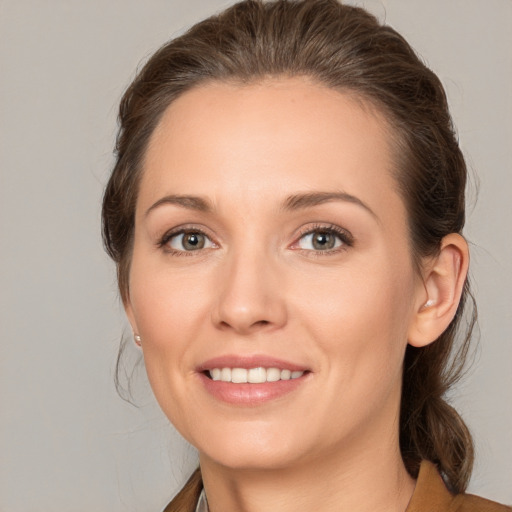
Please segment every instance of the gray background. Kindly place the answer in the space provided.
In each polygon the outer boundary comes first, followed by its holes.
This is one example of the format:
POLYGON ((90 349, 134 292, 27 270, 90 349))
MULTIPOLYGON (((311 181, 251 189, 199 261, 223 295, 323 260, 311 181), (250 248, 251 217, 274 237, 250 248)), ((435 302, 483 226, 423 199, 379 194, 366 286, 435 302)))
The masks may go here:
MULTIPOLYGON (((65 511, 158 511, 182 483, 195 461, 193 450, 186 448, 154 404, 142 371, 135 373, 134 387, 139 409, 124 403, 115 393, 112 377, 118 342, 126 325, 117 296, 113 268, 101 249, 99 225, 100 197, 112 163, 111 150, 116 128, 116 103, 139 63, 171 36, 230 2, 215 0, 0 0, 0 453, 0 512, 65 511)), ((480 310, 481 341, 474 368, 453 397, 475 434, 478 458, 471 491, 512 504, 512 226, 512 120, 512 2, 508 0, 378 0, 361 2, 404 34, 444 81, 469 165, 480 175, 479 203, 470 210, 467 234, 473 245, 472 271, 480 310)))

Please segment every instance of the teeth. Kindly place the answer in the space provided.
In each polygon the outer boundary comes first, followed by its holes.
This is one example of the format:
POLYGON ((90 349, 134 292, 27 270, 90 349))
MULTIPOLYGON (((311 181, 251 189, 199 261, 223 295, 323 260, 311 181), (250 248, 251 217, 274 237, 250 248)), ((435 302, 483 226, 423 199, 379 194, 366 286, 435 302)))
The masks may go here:
POLYGON ((220 379, 221 380, 225 382, 231 382, 231 373, 232 373, 230 368, 224 368, 221 370, 220 379))
POLYGON ((279 380, 280 380, 281 373, 279 369, 275 368, 270 368, 268 369, 267 370, 267 382, 275 382, 279 380))
MULTIPOLYGON (((280 379, 283 380, 289 380, 291 377, 292 372, 289 370, 285 370, 282 370, 280 374, 280 379)), ((304 372, 295 372, 301 374, 304 372)), ((297 377, 299 376, 301 375, 297 375, 297 377)))
POLYGON ((237 368, 233 368, 231 371, 231 382, 236 383, 247 383, 247 381, 248 373, 246 369, 237 368))
POLYGON ((301 371, 293 371, 286 369, 257 367, 249 369, 239 368, 215 368, 210 370, 209 373, 212 380, 217 381, 237 383, 255 383, 276 382, 280 380, 285 380, 296 379, 302 376, 305 372, 301 371))
POLYGON ((267 377, 267 373, 265 369, 266 368, 253 368, 248 370, 248 380, 246 380, 250 383, 262 383, 266 382, 267 377))

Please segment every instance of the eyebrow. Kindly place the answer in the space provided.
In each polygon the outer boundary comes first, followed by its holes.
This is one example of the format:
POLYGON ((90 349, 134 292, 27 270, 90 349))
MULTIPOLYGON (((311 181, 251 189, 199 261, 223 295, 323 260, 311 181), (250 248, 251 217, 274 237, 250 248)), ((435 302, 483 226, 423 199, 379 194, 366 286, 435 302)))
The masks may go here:
MULTIPOLYGON (((310 193, 295 194, 288 197, 283 204, 284 211, 293 211, 319 205, 330 202, 337 201, 347 202, 358 205, 367 211, 377 220, 379 219, 370 207, 357 197, 344 192, 308 192, 310 193)), ((166 204, 175 205, 187 209, 208 213, 213 211, 213 207, 210 201, 199 196, 181 195, 172 194, 161 198, 148 208, 145 214, 146 216, 155 209, 166 204)))
POLYGON ((146 216, 152 211, 162 205, 167 204, 179 206, 186 209, 194 210, 204 212, 211 212, 213 208, 208 200, 197 196, 179 195, 167 195, 154 203, 145 213, 146 216))
POLYGON ((359 198, 350 194, 343 192, 312 192, 289 196, 284 203, 284 209, 291 211, 312 207, 326 203, 336 201, 340 201, 347 202, 358 205, 367 211, 378 221, 378 218, 374 211, 359 198))

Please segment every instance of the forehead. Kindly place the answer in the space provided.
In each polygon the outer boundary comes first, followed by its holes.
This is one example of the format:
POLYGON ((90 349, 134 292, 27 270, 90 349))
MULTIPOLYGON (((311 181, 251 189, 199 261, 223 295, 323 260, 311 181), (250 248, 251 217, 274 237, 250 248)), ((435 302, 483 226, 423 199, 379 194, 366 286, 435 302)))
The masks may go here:
POLYGON ((155 199, 155 195, 169 193, 207 195, 214 199, 235 196, 252 204, 259 198, 312 190, 340 190, 355 195, 379 209, 401 206, 393 173, 392 143, 388 125, 383 115, 369 103, 353 95, 339 92, 301 77, 271 79, 248 85, 214 82, 194 88, 181 96, 168 107, 152 136, 146 155, 140 201, 155 199))

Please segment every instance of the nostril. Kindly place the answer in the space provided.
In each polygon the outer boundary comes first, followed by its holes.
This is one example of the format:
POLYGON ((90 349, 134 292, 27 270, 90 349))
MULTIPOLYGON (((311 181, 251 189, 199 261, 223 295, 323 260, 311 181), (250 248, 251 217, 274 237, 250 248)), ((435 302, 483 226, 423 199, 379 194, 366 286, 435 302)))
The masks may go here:
MULTIPOLYGON (((254 322, 253 323, 249 325, 249 329, 256 327, 263 327, 271 324, 271 322, 266 320, 262 320, 254 322)), ((221 322, 220 323, 221 327, 226 328, 232 327, 229 322, 223 321, 221 322)))

